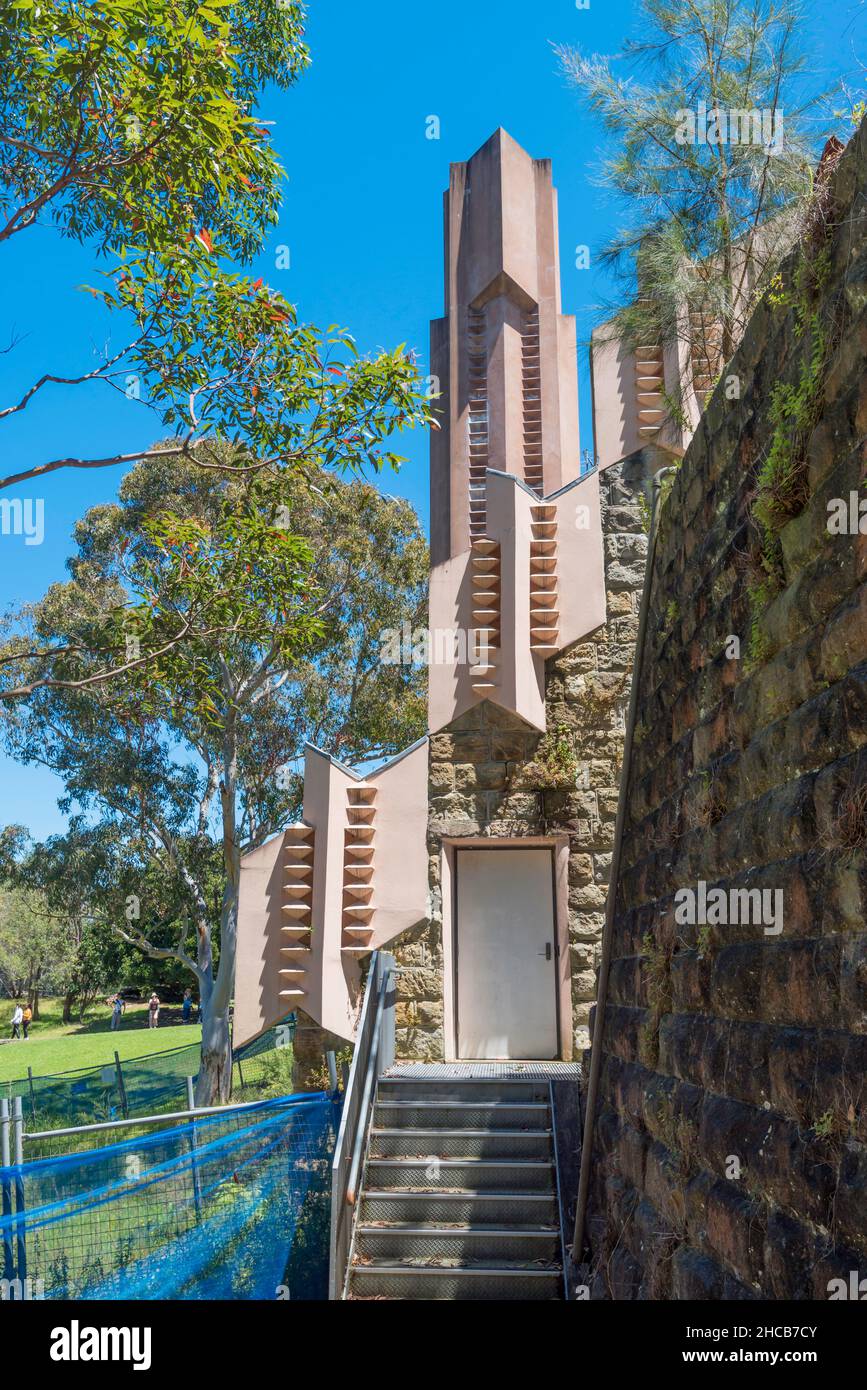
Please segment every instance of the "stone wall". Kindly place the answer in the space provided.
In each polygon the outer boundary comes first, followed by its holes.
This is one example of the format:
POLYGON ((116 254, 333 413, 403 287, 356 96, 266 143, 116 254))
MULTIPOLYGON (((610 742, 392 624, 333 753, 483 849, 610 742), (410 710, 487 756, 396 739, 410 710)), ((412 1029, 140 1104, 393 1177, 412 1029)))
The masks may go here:
POLYGON ((639 599, 646 558, 646 491, 652 462, 641 453, 606 471, 600 479, 605 555, 608 623, 546 663, 547 735, 545 739, 514 715, 485 700, 431 737, 429 794, 430 920, 398 939, 392 947, 403 972, 398 978, 397 1056, 436 1060, 443 1056, 442 908, 440 891, 441 837, 468 836, 506 837, 568 833, 570 842, 569 905, 574 1047, 576 1057, 587 1044, 589 1013, 595 994, 595 972, 604 916, 639 599))
POLYGON ((836 168, 830 189, 770 300, 760 303, 663 505, 653 574, 616 910, 589 1214, 592 1296, 626 1299, 828 1298, 830 1281, 867 1268, 867 536, 829 530, 829 500, 864 498, 867 464, 867 131, 863 125, 836 168), (686 888, 714 887, 782 892, 782 918, 769 897, 761 921, 728 903, 721 920, 688 922, 686 888))

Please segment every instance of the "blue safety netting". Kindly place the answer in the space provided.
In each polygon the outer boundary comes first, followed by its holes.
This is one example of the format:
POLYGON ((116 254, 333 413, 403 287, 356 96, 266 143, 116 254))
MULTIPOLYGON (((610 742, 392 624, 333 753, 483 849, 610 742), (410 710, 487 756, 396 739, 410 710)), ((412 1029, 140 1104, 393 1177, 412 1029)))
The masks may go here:
POLYGON ((337 1106, 330 1097, 318 1092, 263 1102, 242 1111, 221 1112, 105 1147, 0 1169, 3 1276, 27 1296, 51 1299, 299 1299, 323 1297, 327 1281, 328 1195, 337 1106))

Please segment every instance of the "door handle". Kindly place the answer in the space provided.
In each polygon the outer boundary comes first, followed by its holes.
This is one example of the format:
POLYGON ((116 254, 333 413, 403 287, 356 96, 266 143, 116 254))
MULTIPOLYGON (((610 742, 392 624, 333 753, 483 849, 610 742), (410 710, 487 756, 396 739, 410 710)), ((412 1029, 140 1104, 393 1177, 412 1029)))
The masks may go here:
POLYGON ((552 947, 550 942, 546 944, 544 952, 536 953, 540 956, 544 955, 545 959, 549 962, 552 958, 552 947))

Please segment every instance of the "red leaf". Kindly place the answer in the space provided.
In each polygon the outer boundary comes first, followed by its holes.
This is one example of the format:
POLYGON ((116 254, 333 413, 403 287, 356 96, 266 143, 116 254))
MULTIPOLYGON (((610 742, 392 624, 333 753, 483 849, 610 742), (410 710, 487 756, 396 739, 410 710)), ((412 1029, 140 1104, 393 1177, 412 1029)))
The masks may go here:
POLYGON ((332 367, 328 367, 328 371, 341 377, 343 374, 339 369, 332 367))

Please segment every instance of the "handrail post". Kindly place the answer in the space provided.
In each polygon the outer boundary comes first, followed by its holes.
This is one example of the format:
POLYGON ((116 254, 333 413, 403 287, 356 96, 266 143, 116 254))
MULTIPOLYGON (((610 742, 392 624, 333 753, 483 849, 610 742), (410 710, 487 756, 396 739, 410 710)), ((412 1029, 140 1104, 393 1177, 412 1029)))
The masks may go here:
POLYGON ((329 1300, 340 1300, 343 1295, 351 1245, 353 1202, 363 1156, 374 1080, 380 1076, 384 1060, 390 1065, 393 1055, 393 1001, 391 988, 393 957, 380 950, 373 952, 355 1038, 352 1061, 346 1081, 340 1122, 332 1165, 332 1189, 329 1273, 329 1300))
POLYGON ((114 1056, 122 1113, 125 1119, 129 1117, 128 1105, 119 1052, 115 1049, 114 1056))
POLYGON ((395 975, 395 961, 392 954, 384 952, 381 955, 383 974, 383 988, 386 992, 382 1022, 382 1040, 380 1050, 380 1058, 379 1075, 381 1075, 393 1065, 395 1056, 395 992, 393 986, 395 975))
POLYGON ((13 1102, 13 1124, 15 1175, 14 1179, 16 1199, 16 1230, 17 1264, 16 1276, 23 1288, 27 1275, 25 1202, 23 1167, 23 1141, 24 1129, 22 1101, 20 1096, 15 1096, 13 1102))
MULTIPOLYGON (((201 1220, 201 1195, 196 1152, 198 1145, 198 1139, 195 1116, 190 1116, 190 1134, 191 1166, 194 1200, 197 1219, 201 1220)), ((194 1085, 194 1079, 191 1075, 186 1077, 187 1102, 189 1111, 195 1110, 194 1085)))
POLYGON ((376 1081, 380 1073, 379 1057, 383 1033, 383 1016, 385 1011, 386 995, 391 979, 391 972, 382 961, 379 975, 377 1005, 370 1050, 364 1082, 364 1087, 354 1139, 352 1160, 346 1194, 346 1204, 354 1205, 356 1196, 367 1128, 367 1122, 376 1081))
POLYGON ((0 1101, 0 1163, 3 1169, 2 1188, 3 1244, 3 1261, 4 1279, 11 1282, 14 1277, 14 1263, 11 1222, 12 1210, 12 1188, 9 1174, 10 1162, 10 1099, 3 1097, 0 1101))
POLYGON ((336 1060, 336 1055, 334 1050, 328 1050, 325 1055, 328 1069, 330 1088, 333 1096, 337 1093, 338 1087, 338 1078, 336 1060))

